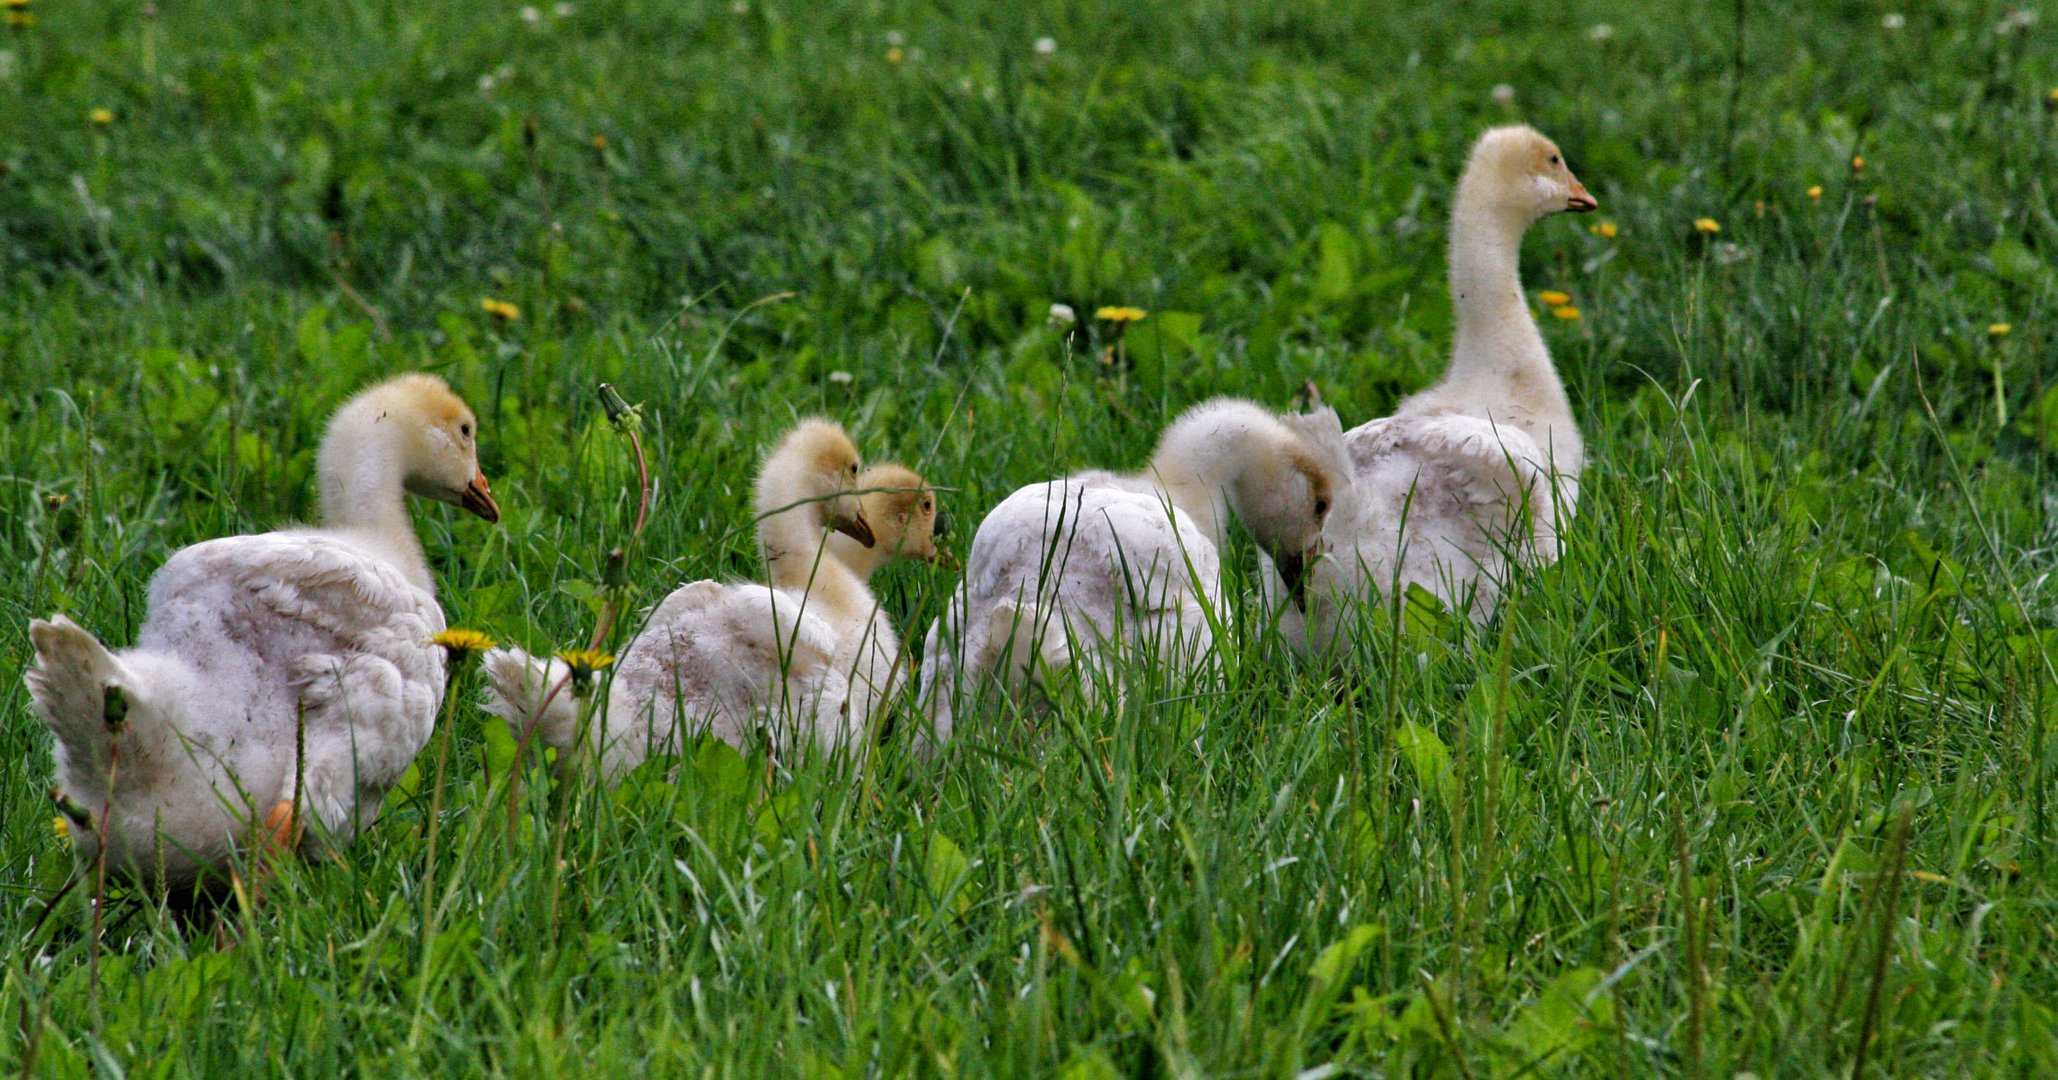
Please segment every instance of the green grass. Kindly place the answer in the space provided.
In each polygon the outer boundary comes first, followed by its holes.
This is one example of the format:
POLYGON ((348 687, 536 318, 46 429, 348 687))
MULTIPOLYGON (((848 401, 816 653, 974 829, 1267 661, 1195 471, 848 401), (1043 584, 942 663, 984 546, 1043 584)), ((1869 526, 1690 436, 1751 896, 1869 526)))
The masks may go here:
MULTIPOLYGON (((172 3, 35 0, 36 25, 0 36, 0 537, 0 890, 0 1067, 65 1075, 567 1072, 1173 1074, 1682 1075, 1968 1075, 2058 1073, 2058 860, 2053 854, 2058 247, 2050 177, 2058 176, 2058 35, 1999 32, 1995 3, 1916 4, 1893 33, 1879 4, 1239 4, 669 3, 591 0, 528 25, 511 5, 172 3), (1565 561, 1528 581, 1484 632, 1442 624, 1397 640, 1366 619, 1341 679, 1303 668, 1248 620, 1225 644, 1226 692, 1194 699, 1163 672, 1119 714, 1066 705, 1035 729, 995 708, 931 762, 889 737, 862 783, 817 763, 789 773, 709 747, 614 794, 531 778, 512 845, 490 767, 507 748, 468 700, 457 714, 433 896, 423 897, 427 785, 402 793, 342 862, 291 871, 228 950, 133 896, 111 902, 96 980, 79 892, 30 933, 72 860, 48 827, 48 741, 21 688, 28 617, 62 609, 119 643, 133 635, 150 573, 175 546, 310 515, 319 425, 351 389, 397 369, 441 371, 477 406, 503 529, 427 506, 418 512, 450 619, 541 650, 584 638, 602 556, 628 529, 632 473, 591 392, 604 379, 642 403, 660 489, 633 579, 646 603, 683 580, 753 574, 745 503, 754 455, 797 414, 824 411, 942 485, 966 526, 1013 488, 1081 465, 1135 466, 1163 420, 1205 395, 1231 391, 1281 405, 1309 377, 1356 423, 1434 378, 1449 339, 1442 220, 1464 146, 1483 127, 1519 116, 1557 137, 1603 210, 1543 223, 1526 246, 1529 285, 1570 292, 1585 318, 1546 327, 1588 437, 1591 464, 1565 561), (1126 378, 1104 377, 1093 326, 1069 348, 1044 322, 1050 303, 1142 305, 1126 378), (487 296, 520 305, 513 324, 482 312, 487 296)), ((953 582, 940 570, 897 568, 882 592, 916 641, 953 582)))

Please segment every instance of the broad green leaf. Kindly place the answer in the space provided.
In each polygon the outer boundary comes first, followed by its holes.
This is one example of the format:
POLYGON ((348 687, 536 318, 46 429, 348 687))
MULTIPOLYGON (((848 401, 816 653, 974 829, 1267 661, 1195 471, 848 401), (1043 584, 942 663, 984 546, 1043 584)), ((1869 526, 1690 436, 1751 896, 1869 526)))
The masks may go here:
POLYGON ((1337 985, 1349 974, 1364 949, 1380 936, 1383 929, 1380 924, 1364 924, 1352 928, 1344 937, 1330 944, 1319 953, 1309 969, 1310 978, 1319 986, 1325 988, 1337 985))
POLYGON ((1452 769, 1450 750, 1433 730, 1413 721, 1402 721, 1395 734, 1396 744, 1415 776, 1418 784, 1440 807, 1449 808, 1456 798, 1456 782, 1452 769))
POLYGON ((1604 973, 1596 967, 1580 967, 1562 973, 1544 988, 1538 998, 1518 1013, 1508 1031, 1508 1042, 1522 1052, 1525 1061, 1563 1057, 1591 1046, 1616 1023, 1613 996, 1602 989, 1604 973))

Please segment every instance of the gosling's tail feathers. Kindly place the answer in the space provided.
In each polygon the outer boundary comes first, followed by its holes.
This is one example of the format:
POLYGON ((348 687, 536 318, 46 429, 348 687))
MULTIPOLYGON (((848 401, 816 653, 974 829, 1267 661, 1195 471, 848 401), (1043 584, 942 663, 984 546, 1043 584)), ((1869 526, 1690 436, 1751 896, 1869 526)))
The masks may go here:
POLYGON ((492 649, 483 655, 482 666, 488 681, 484 710, 505 719, 518 741, 533 724, 545 744, 562 751, 569 748, 575 739, 578 716, 577 702, 568 685, 551 697, 550 689, 568 681, 571 670, 563 660, 534 658, 519 648, 492 649), (547 695, 549 704, 539 713, 547 695))
POLYGON ((60 613, 49 620, 32 620, 30 632, 37 661, 24 673, 35 711, 57 738, 61 772, 87 771, 104 776, 113 728, 127 724, 135 705, 136 686, 119 659, 88 631, 60 613))

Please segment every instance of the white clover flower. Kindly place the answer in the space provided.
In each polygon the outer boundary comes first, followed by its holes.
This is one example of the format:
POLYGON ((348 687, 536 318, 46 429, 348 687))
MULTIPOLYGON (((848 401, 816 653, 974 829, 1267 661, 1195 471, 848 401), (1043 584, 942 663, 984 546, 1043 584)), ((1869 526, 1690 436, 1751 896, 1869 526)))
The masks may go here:
POLYGON ((1512 85, 1504 83, 1494 85, 1489 94, 1495 103, 1505 107, 1513 104, 1516 98, 1516 90, 1512 85))
POLYGON ((532 26, 537 25, 541 22, 542 14, 540 10, 533 6, 523 6, 518 13, 522 22, 532 26))
POLYGON ((1900 12, 1888 12, 1881 17, 1881 27, 1888 32, 1898 32, 1906 27, 1906 16, 1900 12))
POLYGON ((1073 308, 1069 305, 1061 303, 1054 303, 1050 306, 1049 317, 1049 323, 1055 328, 1062 328, 1076 322, 1076 314, 1073 308))
POLYGON ((829 382, 841 385, 848 385, 854 381, 854 377, 851 372, 844 370, 835 370, 828 373, 827 378, 829 382))
POLYGON ((1586 35, 1590 41, 1601 43, 1610 40, 1615 35, 1615 30, 1610 24, 1598 23, 1589 28, 1586 35))
POLYGON ((573 4, 561 2, 555 4, 552 9, 554 17, 560 20, 568 19, 574 15, 576 10, 573 4))
POLYGON ((1033 50, 1037 55, 1046 57, 1054 55, 1057 50, 1057 42, 1053 37, 1045 36, 1036 39, 1033 44, 1033 50))

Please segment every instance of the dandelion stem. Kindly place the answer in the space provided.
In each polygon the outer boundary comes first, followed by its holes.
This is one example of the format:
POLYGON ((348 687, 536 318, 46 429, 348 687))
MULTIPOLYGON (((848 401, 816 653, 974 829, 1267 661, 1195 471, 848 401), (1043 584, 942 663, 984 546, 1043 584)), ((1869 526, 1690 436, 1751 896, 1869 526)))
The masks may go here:
POLYGON ((100 1031, 100 1015, 98 1005, 99 977, 99 956, 102 942, 103 918, 106 896, 106 870, 109 835, 108 823, 111 819, 111 809, 117 776, 122 727, 119 723, 109 723, 111 735, 106 789, 99 829, 99 847, 95 857, 94 882, 89 953, 88 1013, 92 1017, 95 1032, 100 1031))
POLYGON ((434 890, 437 851, 448 754, 458 685, 463 668, 459 659, 453 655, 450 659, 445 699, 438 723, 436 764, 427 825, 425 866, 422 881, 422 933, 425 952, 433 940, 435 903, 434 890))

